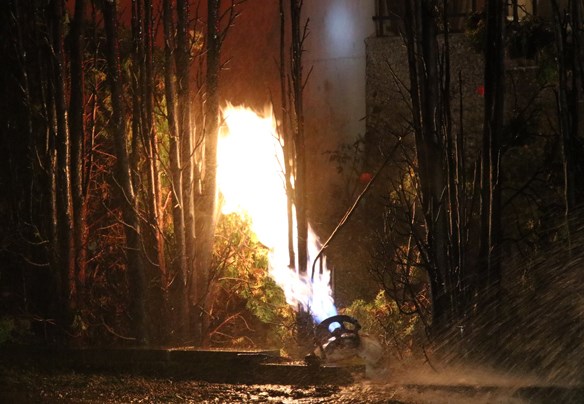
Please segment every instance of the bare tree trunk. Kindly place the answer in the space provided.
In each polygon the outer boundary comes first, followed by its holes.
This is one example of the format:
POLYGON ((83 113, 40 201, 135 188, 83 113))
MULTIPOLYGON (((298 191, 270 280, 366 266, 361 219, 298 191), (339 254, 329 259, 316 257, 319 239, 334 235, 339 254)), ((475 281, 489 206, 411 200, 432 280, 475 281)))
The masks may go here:
POLYGON ((198 239, 197 246, 198 250, 197 259, 196 282, 198 286, 197 297, 200 307, 203 337, 202 344, 206 343, 206 330, 208 326, 208 320, 206 312, 206 299, 211 297, 208 283, 209 275, 209 269, 211 262, 215 228, 217 189, 216 177, 217 171, 217 152, 219 108, 219 96, 218 89, 220 69, 220 61, 221 39, 219 10, 221 6, 221 0, 208 0, 207 5, 206 71, 206 89, 204 107, 204 169, 202 181, 202 192, 197 208, 197 231, 198 239))
POLYGON ((57 210, 59 246, 59 269, 61 273, 62 288, 61 293, 61 325, 65 330, 69 327, 71 312, 71 304, 76 300, 75 279, 75 249, 74 242, 70 163, 71 159, 71 150, 67 120, 67 106, 65 94, 65 70, 64 47, 64 13, 62 0, 53 0, 52 44, 54 57, 53 64, 55 121, 56 125, 57 145, 57 167, 56 174, 57 196, 57 210))
POLYGON ((54 55, 51 23, 55 23, 52 7, 43 8, 33 5, 28 11, 26 6, 17 5, 16 14, 21 18, 17 25, 19 29, 19 41, 21 48, 23 64, 23 83, 27 108, 27 117, 31 151, 31 174, 33 180, 37 177, 35 173, 41 172, 38 190, 46 191, 48 197, 35 207, 33 188, 29 196, 31 201, 29 205, 30 215, 25 215, 31 223, 38 223, 37 229, 46 229, 48 241, 47 252, 49 267, 48 281, 49 285, 47 307, 40 308, 40 314, 57 320, 56 327, 46 328, 44 334, 45 341, 55 342, 64 340, 63 331, 67 325, 61 323, 67 306, 63 299, 66 294, 62 287, 67 284, 67 273, 63 269, 61 258, 62 247, 58 201, 58 172, 57 153, 58 133, 55 102, 56 92, 54 82, 55 78, 54 55), (33 24, 33 43, 44 44, 36 49, 35 58, 26 65, 27 49, 25 33, 27 26, 22 18, 47 22, 43 29, 33 24), (40 98, 43 121, 37 129, 34 121, 35 113, 34 108, 36 95, 40 98), (43 133, 39 139, 34 135, 37 130, 43 133), (35 89, 35 79, 41 84, 35 89))
MULTIPOLYGON (((134 181, 135 185, 142 183, 142 187, 135 193, 143 195, 146 211, 143 221, 145 227, 142 235, 146 245, 145 249, 147 269, 145 273, 149 287, 147 291, 149 304, 148 309, 152 316, 156 318, 163 316, 162 312, 164 303, 162 281, 165 277, 164 245, 160 227, 160 189, 157 169, 157 144, 156 133, 154 128, 152 78, 152 5, 150 0, 132 0, 132 32, 134 48, 133 53, 132 96, 133 111, 132 128, 133 138, 136 144, 135 154, 136 176, 140 175, 137 166, 139 159, 139 150, 144 150, 145 160, 140 170, 146 181, 134 181)), ((159 330, 157 338, 161 338, 165 328, 153 323, 150 337, 154 338, 153 329, 159 330)))
POLYGON ((48 66, 49 74, 47 80, 47 85, 45 103, 45 110, 47 122, 46 135, 46 164, 47 170, 49 197, 48 207, 49 209, 49 220, 48 227, 50 248, 49 249, 49 263, 51 270, 52 295, 49 303, 48 313, 56 319, 61 317, 63 303, 62 298, 64 295, 63 286, 64 282, 59 252, 62 250, 59 229, 58 189, 57 180, 58 175, 57 168, 57 132, 56 117, 53 86, 52 69, 48 66))
POLYGON ((302 274, 305 274, 307 270, 307 241, 308 227, 306 201, 306 158, 304 125, 303 102, 302 98, 304 86, 302 64, 303 42, 305 38, 307 26, 302 27, 301 22, 302 0, 291 0, 291 39, 292 43, 291 70, 294 110, 295 116, 294 139, 296 171, 295 174, 295 184, 294 201, 296 210, 298 245, 297 244, 298 266, 297 270, 302 274))
POLYGON ((571 80, 571 102, 570 109, 572 118, 571 135, 569 146, 572 154, 571 158, 574 163, 572 169, 573 203, 578 206, 582 202, 584 193, 582 190, 584 183, 582 180, 582 166, 578 166, 579 156, 577 151, 582 151, 578 144, 578 139, 581 135, 581 116, 582 88, 584 84, 582 81, 583 71, 583 51, 582 47, 583 31, 582 0, 572 0, 570 12, 572 27, 572 38, 573 48, 570 61, 572 71, 571 80))
MULTIPOLYGON (((142 96, 145 107, 144 132, 144 142, 147 153, 147 168, 149 176, 149 188, 146 194, 152 207, 150 228, 154 239, 154 251, 153 264, 155 271, 152 275, 154 280, 150 292, 152 296, 154 315, 158 317, 166 317, 167 295, 166 281, 168 272, 165 256, 164 223, 164 212, 162 206, 162 194, 159 167, 158 135, 154 122, 154 104, 153 49, 154 45, 153 14, 153 7, 152 0, 144 0, 144 17, 143 21, 144 41, 144 63, 143 92, 142 96)), ((155 328, 160 342, 167 334, 168 329, 167 324, 158 324, 155 328)))
POLYGON ((287 197, 288 246, 289 256, 289 267, 293 268, 295 263, 294 228, 294 192, 292 184, 292 177, 294 173, 294 143, 291 132, 291 112, 289 108, 288 101, 289 94, 288 79, 286 72, 287 60, 285 56, 286 42, 286 18, 284 8, 283 0, 279 0, 280 20, 280 63, 279 67, 280 71, 281 109, 281 134, 284 142, 283 151, 284 156, 285 182, 287 197))
MULTIPOLYGON (((24 197, 29 192, 23 191, 23 203, 22 210, 28 212, 25 216, 30 223, 43 223, 39 226, 45 229, 42 235, 38 232, 30 239, 41 241, 48 237, 49 241, 48 245, 52 246, 53 235, 52 226, 55 211, 53 203, 55 194, 52 187, 53 171, 48 170, 50 165, 47 158, 46 147, 50 134, 48 121, 35 130, 33 122, 33 95, 31 91, 31 76, 30 71, 35 64, 32 60, 32 56, 36 55, 39 69, 44 70, 40 55, 42 51, 46 51, 46 47, 38 47, 34 54, 28 52, 23 33, 28 30, 24 23, 26 11, 21 2, 13 2, 8 10, 14 20, 16 58, 20 66, 20 73, 18 83, 22 92, 25 122, 24 127, 24 133, 26 141, 26 155, 27 167, 25 177, 18 180, 30 184, 30 193, 28 197, 24 197), (43 219, 39 221, 34 212, 36 204, 32 196, 36 189, 43 189, 48 198, 44 198, 40 204, 43 219), (38 144, 45 144, 45 148, 39 151, 38 144), (38 166, 45 166, 44 171, 38 166), (45 230, 49 230, 48 235, 45 230)), ((23 306, 25 312, 29 312, 30 307, 28 297, 26 292, 28 284, 26 271, 23 271, 23 294, 25 300, 23 306)), ((41 96, 42 113, 48 117, 46 100, 41 96)), ((38 27, 35 26, 33 36, 36 40, 39 36, 38 27)), ((41 90, 46 84, 47 80, 39 78, 41 90)), ((49 263, 57 262, 49 251, 49 263)), ((13 199, 20 198, 19 194, 14 194, 13 199)), ((36 16, 36 10, 33 8, 32 15, 36 16)), ((11 161, 11 165, 17 163, 11 161)))
POLYGON ((119 188, 119 195, 126 239, 127 262, 130 298, 130 312, 133 332, 139 344, 143 344, 147 342, 145 307, 145 280, 143 270, 142 246, 140 232, 140 223, 136 208, 136 200, 131 176, 127 140, 124 105, 122 95, 122 80, 119 53, 117 17, 116 12, 116 0, 103 2, 103 10, 106 39, 106 56, 108 71, 108 79, 110 87, 112 108, 111 128, 113 132, 115 149, 117 158, 115 180, 119 188))
MULTIPOLYGON (((187 277, 184 282, 189 282, 188 287, 191 303, 194 307, 199 307, 201 303, 201 297, 199 293, 201 286, 196 283, 196 258, 195 253, 197 249, 195 237, 194 183, 194 153, 193 136, 191 126, 191 109, 190 60, 191 44, 189 38, 189 13, 187 0, 177 0, 177 52, 176 59, 178 86, 178 133, 180 141, 182 172, 182 192, 185 233, 185 251, 187 255, 187 277)), ((193 337, 196 345, 200 345, 202 336, 201 319, 201 311, 196 309, 191 313, 193 337)))
MULTIPOLYGON (((301 25, 302 8, 303 0, 290 0, 291 56, 290 64, 291 86, 291 103, 294 113, 289 115, 294 117, 291 124, 291 138, 293 142, 294 187, 293 200, 296 217, 297 244, 296 253, 296 269, 300 275, 307 275, 308 259, 307 243, 308 239, 306 161, 303 101, 303 90, 304 84, 302 58, 303 46, 308 30, 308 21, 301 25)), ((313 321, 309 312, 300 307, 296 315, 297 341, 310 341, 310 337, 313 327, 313 321)), ((304 345, 303 350, 309 347, 304 345)))
POLYGON ((500 296, 501 268, 500 262, 501 224, 500 148, 504 119, 505 73, 504 58, 504 0, 489 0, 487 6, 487 31, 485 55, 485 106, 483 142, 481 164, 481 224, 478 283, 479 313, 487 315, 487 322, 491 312, 500 296))
POLYGON ((163 0, 163 15, 164 37, 165 94, 169 132, 169 155, 171 176, 173 225, 176 248, 176 280, 172 283, 174 295, 172 303, 176 311, 174 324, 177 330, 177 339, 181 342, 185 341, 188 335, 189 313, 189 301, 187 285, 187 266, 185 246, 185 231, 182 196, 182 174, 180 158, 180 147, 177 128, 176 113, 176 97, 175 72, 173 60, 174 39, 174 30, 172 12, 170 0, 163 0))
POLYGON ((157 138, 154 126, 153 104, 152 49, 153 44, 152 19, 152 0, 133 0, 134 4, 133 10, 135 15, 134 30, 137 71, 136 84, 136 99, 138 103, 136 119, 140 122, 139 133, 146 156, 145 172, 147 181, 145 190, 149 235, 151 240, 153 253, 151 259, 157 273, 152 273, 152 277, 164 276, 165 271, 164 252, 164 245, 159 226, 161 213, 160 206, 160 188, 157 163, 157 138))
MULTIPOLYGON (((453 130, 451 109, 451 90, 450 41, 448 10, 449 0, 443 0, 444 41, 443 62, 441 74, 440 105, 445 154, 446 182, 448 191, 444 198, 445 214, 448 218, 448 250, 446 277, 447 288, 451 291, 450 302, 453 320, 461 323, 464 319, 467 303, 464 298, 466 280, 463 275, 464 268, 463 257, 462 218, 462 208, 461 197, 464 185, 460 180, 460 163, 463 158, 462 150, 458 141, 461 135, 457 137, 453 130)), ((459 130, 462 131, 462 118, 459 130)))
POLYGON ((574 208, 581 200, 580 184, 578 182, 579 175, 578 170, 577 141, 580 129, 579 104, 582 68, 581 63, 581 6, 579 0, 572 0, 570 10, 561 9, 557 0, 552 0, 556 41, 558 74, 558 86, 556 93, 560 132, 561 137, 564 183, 564 214, 569 248, 571 249, 573 229, 569 220, 574 208))
POLYGON ((144 0, 144 22, 145 76, 144 95, 143 97, 146 108, 145 132, 147 136, 146 143, 149 151, 148 160, 148 166, 151 177, 152 185, 149 197, 153 206, 153 228, 156 244, 156 259, 155 263, 158 265, 159 275, 161 279, 166 278, 167 271, 164 252, 165 248, 164 238, 162 233, 163 217, 160 177, 158 163, 158 136, 154 125, 153 64, 153 45, 154 47, 153 18, 152 11, 153 7, 152 0, 144 0))
POLYGON ((425 221, 427 254, 425 258, 430 284, 432 299, 432 328, 435 336, 447 330, 453 320, 452 305, 452 292, 449 280, 451 276, 447 254, 449 235, 445 201, 447 186, 446 178, 447 168, 444 160, 443 117, 440 110, 440 80, 438 68, 439 64, 437 38, 436 14, 437 6, 436 1, 430 0, 416 1, 406 0, 404 9, 406 17, 405 25, 410 75, 410 93, 412 102, 413 120, 422 206, 425 221))
POLYGON ((86 0, 75 0, 75 14, 71 25, 70 40, 70 61, 71 81, 69 115, 69 130, 71 141, 71 174, 72 200, 74 223, 74 237, 76 272, 75 281, 78 301, 76 306, 84 307, 86 303, 86 295, 87 241, 88 234, 87 227, 87 206, 84 196, 84 144, 85 136, 84 113, 85 94, 84 89, 85 80, 83 68, 83 63, 85 19, 86 0))

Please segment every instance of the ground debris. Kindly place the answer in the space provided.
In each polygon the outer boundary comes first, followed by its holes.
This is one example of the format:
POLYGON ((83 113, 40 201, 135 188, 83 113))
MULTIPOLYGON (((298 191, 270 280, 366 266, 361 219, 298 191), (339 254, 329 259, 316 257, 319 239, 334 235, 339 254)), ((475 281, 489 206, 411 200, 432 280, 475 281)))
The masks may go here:
POLYGON ((29 368, 16 369, 0 366, 0 402, 21 403, 39 402, 48 403, 163 403, 234 403, 243 402, 266 403, 317 403, 340 402, 364 402, 340 400, 345 388, 334 385, 305 386, 262 384, 257 385, 213 383, 182 379, 171 379, 147 377, 127 374, 106 374, 75 372, 67 370, 52 370, 29 368))
POLYGON ((344 386, 324 384, 313 385, 240 384, 214 383, 184 379, 148 377, 129 374, 97 373, 87 373, 61 369, 50 370, 31 367, 7 367, 0 364, 0 403, 77 403, 81 404, 114 403, 257 403, 308 404, 333 403, 348 404, 367 403, 371 404, 456 403, 544 403, 553 398, 563 398, 557 402, 569 403, 584 402, 584 389, 535 386, 512 388, 508 386, 476 385, 456 383, 441 384, 431 383, 396 383, 391 380, 381 383, 363 380, 344 386))

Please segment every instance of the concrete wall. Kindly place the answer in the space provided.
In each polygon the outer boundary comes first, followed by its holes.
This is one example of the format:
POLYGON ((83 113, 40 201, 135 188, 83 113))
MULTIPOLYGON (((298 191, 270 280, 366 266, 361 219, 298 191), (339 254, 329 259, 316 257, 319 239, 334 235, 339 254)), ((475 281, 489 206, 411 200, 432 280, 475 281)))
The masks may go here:
POLYGON ((337 149, 340 143, 353 142, 357 137, 365 135, 365 70, 366 66, 365 39, 375 33, 375 25, 372 19, 375 13, 373 0, 320 0, 304 2, 304 16, 310 20, 309 24, 310 34, 305 45, 304 64, 306 73, 312 68, 310 77, 305 90, 306 132, 309 155, 309 170, 313 173, 309 187, 309 200, 314 202, 309 207, 311 216, 322 226, 321 233, 324 237, 335 225, 342 211, 349 206, 344 190, 347 177, 337 175, 335 163, 330 162, 326 151, 337 149))
POLYGON ((374 0, 321 0, 305 2, 305 16, 310 19, 310 33, 306 45, 307 51, 304 58, 306 71, 312 66, 312 73, 306 91, 307 122, 315 132, 316 136, 330 136, 336 139, 345 140, 364 134, 365 125, 363 120, 365 113, 365 39, 376 32, 372 18, 374 14, 374 0))

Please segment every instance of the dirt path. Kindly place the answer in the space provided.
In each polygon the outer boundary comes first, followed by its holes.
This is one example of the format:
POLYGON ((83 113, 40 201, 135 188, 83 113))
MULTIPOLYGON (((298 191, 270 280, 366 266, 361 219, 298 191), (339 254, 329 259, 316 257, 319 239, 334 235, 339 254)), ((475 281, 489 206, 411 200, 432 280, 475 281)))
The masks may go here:
POLYGON ((0 364, 0 403, 175 403, 394 403, 433 403, 547 403, 553 402, 572 403, 584 402, 584 390, 580 388, 536 387, 524 386, 520 387, 464 384, 448 384, 374 383, 367 381, 358 381, 346 386, 323 385, 315 386, 225 384, 163 378, 154 378, 123 374, 91 374, 60 370, 48 371, 31 368, 23 369, 4 367, 0 364))

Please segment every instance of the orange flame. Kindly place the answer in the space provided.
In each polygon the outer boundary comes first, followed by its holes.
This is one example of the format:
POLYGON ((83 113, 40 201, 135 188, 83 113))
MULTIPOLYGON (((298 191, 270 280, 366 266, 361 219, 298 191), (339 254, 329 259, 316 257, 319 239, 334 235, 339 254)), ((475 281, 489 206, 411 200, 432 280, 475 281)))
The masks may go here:
MULTIPOLYGON (((223 200, 221 210, 223 214, 236 212, 249 215, 252 228, 261 243, 269 249, 269 274, 284 291, 287 302, 296 309, 300 307, 310 312, 315 320, 319 322, 337 313, 332 295, 330 284, 330 272, 323 261, 323 271, 316 273, 313 280, 309 274, 301 274, 294 268, 289 268, 288 240, 287 199, 283 169, 283 161, 282 141, 277 131, 276 121, 270 108, 261 115, 245 107, 228 105, 223 111, 224 123, 219 132, 218 153, 217 182, 223 200)), ((321 246, 316 235, 309 225, 308 248, 309 257, 308 268, 312 267, 311 257, 316 257, 321 246)))

